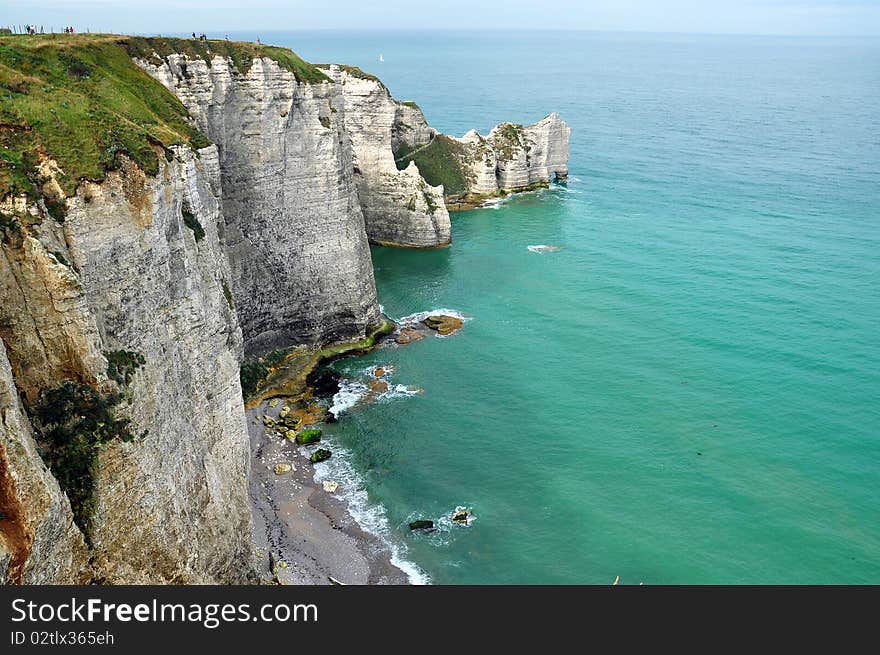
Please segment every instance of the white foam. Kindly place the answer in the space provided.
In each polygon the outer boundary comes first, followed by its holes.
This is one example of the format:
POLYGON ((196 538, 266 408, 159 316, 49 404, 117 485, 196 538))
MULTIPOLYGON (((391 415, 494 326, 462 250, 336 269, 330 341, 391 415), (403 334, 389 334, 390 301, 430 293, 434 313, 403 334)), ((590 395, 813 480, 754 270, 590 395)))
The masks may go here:
POLYGON ((329 410, 337 419, 341 413, 356 405, 369 391, 367 385, 357 382, 344 379, 339 381, 340 389, 332 398, 332 403, 329 410))
POLYGON ((397 384, 389 387, 388 391, 380 394, 379 399, 391 399, 418 395, 423 392, 420 389, 407 387, 406 385, 400 384, 397 384))
POLYGON ((531 252, 538 253, 551 252, 555 252, 561 249, 561 246, 539 244, 537 245, 530 245, 526 248, 531 252))
POLYGON ((419 323, 423 321, 430 316, 439 316, 441 315, 454 317, 464 321, 469 321, 472 317, 455 310, 444 308, 436 309, 412 314, 399 318, 396 322, 401 325, 411 325, 419 323))
POLYGON ((508 197, 498 198, 494 198, 488 199, 483 202, 480 207, 482 208, 495 209, 499 209, 507 200, 509 196, 508 197))
MULTIPOLYGON (((406 545, 394 538, 383 506, 371 502, 362 479, 351 462, 351 453, 330 436, 326 441, 333 454, 330 459, 314 465, 314 481, 320 485, 324 480, 335 480, 341 485, 335 494, 345 501, 349 513, 361 529, 379 538, 391 551, 391 563, 405 573, 410 583, 414 585, 431 584, 430 576, 414 563, 406 559, 407 550, 406 545)), ((308 457, 310 450, 301 446, 300 451, 308 457)))

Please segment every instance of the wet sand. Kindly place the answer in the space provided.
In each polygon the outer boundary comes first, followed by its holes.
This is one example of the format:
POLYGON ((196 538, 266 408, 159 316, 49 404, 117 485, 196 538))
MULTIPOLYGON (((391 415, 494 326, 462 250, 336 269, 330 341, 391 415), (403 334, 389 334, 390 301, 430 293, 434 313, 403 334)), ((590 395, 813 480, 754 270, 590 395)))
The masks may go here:
POLYGON ((254 522, 253 540, 263 580, 289 584, 321 585, 338 583, 347 584, 408 584, 407 575, 391 563, 391 553, 388 547, 376 537, 363 531, 349 514, 345 502, 334 494, 325 492, 313 479, 313 465, 300 453, 298 445, 273 434, 267 434, 263 424, 263 415, 277 418, 283 403, 273 408, 265 402, 246 411, 251 447, 251 471, 249 479, 249 490, 254 522), (276 475, 274 468, 279 462, 292 465, 292 471, 276 475))

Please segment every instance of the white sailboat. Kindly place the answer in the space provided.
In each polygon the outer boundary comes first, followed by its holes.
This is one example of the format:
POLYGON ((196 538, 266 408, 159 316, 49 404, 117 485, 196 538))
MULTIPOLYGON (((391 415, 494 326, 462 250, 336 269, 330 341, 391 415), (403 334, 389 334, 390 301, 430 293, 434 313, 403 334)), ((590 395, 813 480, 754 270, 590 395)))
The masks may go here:
POLYGON ((380 53, 379 56, 379 61, 381 62, 385 62, 383 54, 380 53))

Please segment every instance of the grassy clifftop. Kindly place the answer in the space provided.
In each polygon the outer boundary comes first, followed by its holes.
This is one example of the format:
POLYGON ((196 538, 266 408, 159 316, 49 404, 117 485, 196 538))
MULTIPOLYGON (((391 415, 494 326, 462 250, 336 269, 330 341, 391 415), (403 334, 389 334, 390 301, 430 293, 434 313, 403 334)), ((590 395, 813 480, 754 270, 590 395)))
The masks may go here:
POLYGON ((284 48, 237 42, 76 34, 32 36, 0 36, 0 197, 25 193, 33 197, 39 196, 37 167, 42 156, 57 160, 62 172, 57 179, 65 193, 71 195, 81 179, 99 181, 119 165, 118 155, 125 154, 149 174, 156 174, 162 150, 178 143, 201 149, 209 142, 194 126, 180 100, 133 63, 132 56, 155 61, 176 52, 208 60, 217 55, 229 58, 242 73, 248 70, 254 57, 270 57, 302 81, 319 82, 327 79, 323 73, 284 48))
POLYGON ((446 196, 466 193, 468 186, 460 159, 465 156, 463 146, 453 139, 445 135, 437 135, 429 145, 417 148, 410 152, 396 152, 396 162, 398 169, 405 169, 411 161, 415 161, 423 178, 432 186, 443 185, 446 196))
POLYGON ((138 37, 125 37, 124 44, 131 56, 150 61, 157 64, 170 54, 184 54, 193 59, 201 58, 209 63, 213 57, 219 56, 231 59, 236 69, 243 73, 248 72, 255 58, 268 58, 277 62, 280 67, 293 73, 299 82, 318 83, 329 80, 325 73, 316 66, 305 61, 292 51, 286 48, 243 42, 216 40, 201 41, 190 38, 138 37))

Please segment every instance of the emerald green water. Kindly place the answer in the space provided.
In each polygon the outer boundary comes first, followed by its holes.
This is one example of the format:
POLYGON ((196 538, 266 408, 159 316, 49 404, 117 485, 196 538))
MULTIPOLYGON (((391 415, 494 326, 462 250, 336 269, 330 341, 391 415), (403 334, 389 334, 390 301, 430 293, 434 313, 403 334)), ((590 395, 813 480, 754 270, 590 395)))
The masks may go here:
POLYGON ((352 382, 366 379, 370 365, 394 365, 393 383, 424 389, 421 395, 392 394, 373 404, 352 406, 329 431, 340 455, 319 476, 347 476, 359 518, 385 535, 435 583, 609 583, 619 574, 622 583, 880 583, 880 290, 880 140, 880 46, 874 41, 521 33, 517 35, 290 35, 285 42, 312 60, 347 61, 380 75, 398 97, 417 99, 435 127, 458 134, 503 120, 532 121, 555 109, 573 126, 570 185, 453 216, 453 247, 431 252, 373 249, 380 300, 391 317, 446 307, 471 316, 461 333, 336 363, 352 382), (471 507, 477 518, 468 528, 444 526, 432 535, 411 535, 405 524, 415 518, 441 519, 459 504, 471 507), (536 243, 563 246, 558 252, 529 252, 536 243))

